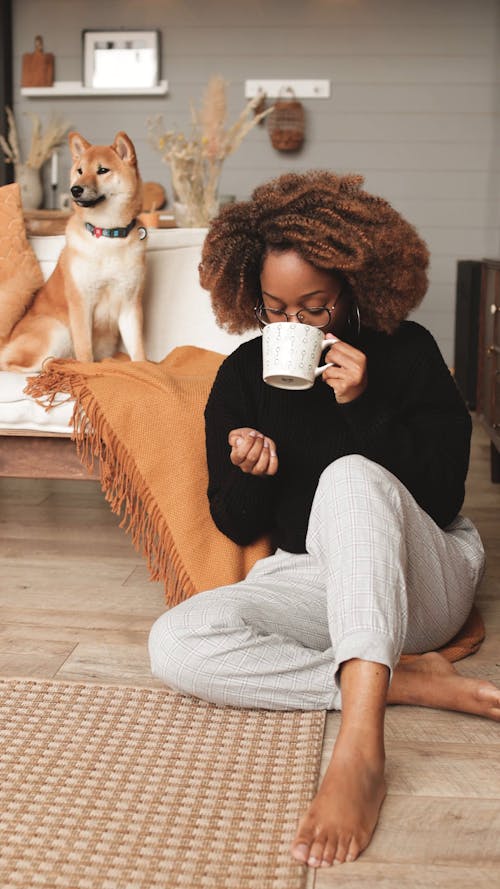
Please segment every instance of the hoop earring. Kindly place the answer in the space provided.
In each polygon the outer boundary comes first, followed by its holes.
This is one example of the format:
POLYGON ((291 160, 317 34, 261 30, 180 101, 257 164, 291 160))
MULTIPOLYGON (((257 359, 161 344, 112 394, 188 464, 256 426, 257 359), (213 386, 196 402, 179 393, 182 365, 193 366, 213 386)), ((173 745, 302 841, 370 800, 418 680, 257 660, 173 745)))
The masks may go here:
POLYGON ((351 311, 349 317, 349 321, 352 328, 355 329, 355 336, 359 338, 361 325, 359 307, 357 301, 353 300, 351 304, 351 311))

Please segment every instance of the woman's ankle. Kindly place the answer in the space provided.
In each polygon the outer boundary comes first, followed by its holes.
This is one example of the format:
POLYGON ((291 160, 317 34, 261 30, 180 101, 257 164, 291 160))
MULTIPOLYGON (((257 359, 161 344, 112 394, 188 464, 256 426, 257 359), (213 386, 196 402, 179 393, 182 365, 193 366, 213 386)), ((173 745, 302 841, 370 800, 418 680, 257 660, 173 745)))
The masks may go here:
POLYGON ((343 758, 362 760, 379 768, 385 766, 385 748, 383 727, 377 726, 362 730, 357 726, 342 724, 334 746, 334 753, 343 758))

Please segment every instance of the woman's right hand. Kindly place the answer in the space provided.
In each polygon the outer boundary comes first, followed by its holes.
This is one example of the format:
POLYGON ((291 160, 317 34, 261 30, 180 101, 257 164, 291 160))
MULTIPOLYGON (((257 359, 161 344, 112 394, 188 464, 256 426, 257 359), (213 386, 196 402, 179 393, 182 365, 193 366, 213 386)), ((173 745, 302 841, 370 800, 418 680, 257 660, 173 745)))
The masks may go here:
POLYGON ((245 427, 233 430, 229 433, 228 440, 231 449, 230 458, 232 463, 240 468, 243 472, 257 476, 273 476, 278 470, 278 460, 275 443, 269 438, 254 429, 245 427))

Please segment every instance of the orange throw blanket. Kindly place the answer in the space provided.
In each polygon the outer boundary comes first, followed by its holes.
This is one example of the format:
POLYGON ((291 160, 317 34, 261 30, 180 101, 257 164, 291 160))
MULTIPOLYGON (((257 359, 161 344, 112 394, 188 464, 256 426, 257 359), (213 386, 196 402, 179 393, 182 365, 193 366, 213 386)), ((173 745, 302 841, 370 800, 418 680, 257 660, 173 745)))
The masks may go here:
MULTIPOLYGON (((210 515, 207 495, 208 475, 206 461, 203 410, 215 376, 224 356, 192 346, 184 346, 173 350, 162 362, 132 362, 118 358, 105 360, 99 363, 82 363, 72 360, 50 360, 42 374, 29 380, 26 391, 48 409, 57 394, 66 393, 74 399, 73 434, 81 461, 91 470, 97 457, 100 463, 101 485, 113 512, 123 516, 121 524, 131 534, 134 545, 145 556, 152 579, 164 582, 167 605, 174 605, 197 592, 236 582, 244 578, 256 560, 270 554, 272 548, 266 537, 245 548, 234 544, 217 529, 210 515)), ((476 651, 484 637, 484 624, 475 607, 463 629, 441 652, 450 660, 456 660, 476 651)), ((402 660, 416 657, 408 654, 402 660)))
POLYGON ((83 363, 72 360, 51 360, 40 376, 30 380, 26 391, 48 408, 57 393, 66 393, 76 400, 73 416, 74 437, 80 458, 91 472, 95 458, 99 458, 102 488, 113 512, 123 516, 121 526, 131 533, 134 546, 145 555, 152 579, 164 581, 167 604, 174 605, 197 592, 238 581, 244 578, 256 560, 270 554, 270 544, 266 538, 246 547, 237 546, 217 529, 210 515, 207 495, 208 475, 206 462, 203 412, 215 375, 224 356, 207 350, 187 346, 175 349, 160 363, 109 359, 96 363, 83 363))

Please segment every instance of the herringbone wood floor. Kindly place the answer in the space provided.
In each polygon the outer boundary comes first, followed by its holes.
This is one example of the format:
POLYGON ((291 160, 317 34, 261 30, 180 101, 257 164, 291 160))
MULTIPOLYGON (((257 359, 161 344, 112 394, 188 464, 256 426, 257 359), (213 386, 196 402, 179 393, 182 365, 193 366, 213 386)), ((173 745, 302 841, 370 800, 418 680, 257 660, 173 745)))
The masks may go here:
MULTIPOLYGON (((0 484, 0 616, 0 675, 12 676, 58 677, 62 679, 147 685, 158 685, 150 676, 146 646, 149 627, 164 608, 162 587, 148 581, 146 568, 107 505, 96 482, 77 482, 1 479, 0 484)), ((406 707, 392 707, 388 709, 386 727, 389 792, 373 842, 357 863, 309 874, 308 884, 316 889, 372 889, 455 889, 473 884, 477 889, 494 889, 500 885, 500 724, 459 714, 406 707)), ((489 483, 489 443, 481 428, 475 428, 465 511, 477 524, 487 548, 488 568, 478 599, 487 627, 487 638, 478 654, 458 664, 464 674, 485 676, 500 683, 500 487, 489 483)), ((324 747, 324 765, 328 760, 339 723, 338 713, 328 716, 324 747)))

